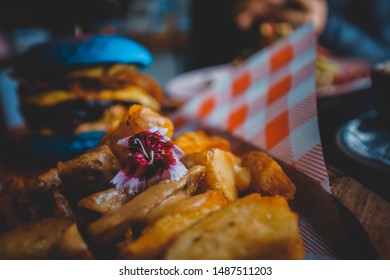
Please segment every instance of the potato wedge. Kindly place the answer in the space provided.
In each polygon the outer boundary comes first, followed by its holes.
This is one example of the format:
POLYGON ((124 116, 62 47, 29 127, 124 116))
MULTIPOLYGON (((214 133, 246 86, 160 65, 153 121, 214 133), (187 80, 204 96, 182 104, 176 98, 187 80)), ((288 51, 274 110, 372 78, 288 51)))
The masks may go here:
POLYGON ((224 154, 230 159, 233 168, 233 172, 236 189, 240 192, 244 192, 245 191, 249 188, 251 180, 251 175, 250 170, 242 165, 242 159, 239 157, 230 152, 224 154))
POLYGON ((228 205, 204 219, 180 235, 172 244, 168 249, 164 259, 282 259, 302 259, 304 256, 304 251, 299 231, 298 220, 298 216, 290 210, 286 199, 280 196, 270 197, 261 197, 261 194, 251 194, 228 205))
POLYGON ((223 194, 217 191, 208 191, 205 193, 196 195, 169 207, 161 218, 145 230, 141 237, 134 242, 128 244, 120 249, 119 257, 125 259, 153 259, 161 256, 171 241, 184 231, 212 213, 217 211, 229 203, 228 202, 223 194))
POLYGON ((232 154, 228 152, 215 148, 216 149, 211 149, 200 152, 187 154, 181 160, 186 167, 189 168, 195 165, 200 165, 205 166, 206 170, 205 180, 201 183, 201 187, 205 190, 209 189, 214 190, 218 190, 222 191, 230 202, 237 200, 237 190, 235 185, 234 172, 233 170, 234 162, 232 162, 232 154))
POLYGON ((71 160, 62 163, 58 163, 58 175, 62 182, 64 191, 69 199, 69 197, 76 198, 81 198, 99 191, 105 190, 111 187, 110 181, 120 169, 119 163, 108 146, 104 145, 81 155, 71 160))
POLYGON ((29 224, 25 224, 0 234, 0 259, 50 259, 53 247, 67 229, 72 223, 72 219, 62 218, 48 218, 29 224))
POLYGON ((137 222, 144 220, 150 211, 169 197, 186 188, 187 184, 199 181, 204 177, 205 172, 205 168, 201 166, 193 166, 181 180, 170 182, 163 182, 150 187, 122 206, 110 212, 108 212, 99 219, 88 226, 88 230, 95 244, 104 246, 120 240, 128 227, 137 222))
POLYGON ((171 209, 171 206, 177 205, 184 201, 188 198, 197 190, 199 183, 201 179, 199 177, 195 177, 193 181, 193 179, 189 179, 184 190, 180 191, 164 200, 161 204, 152 209, 145 219, 148 224, 152 223, 153 222, 160 217, 166 213, 167 209, 171 209))
POLYGON ((193 212, 203 207, 208 207, 214 205, 223 205, 227 204, 227 200, 225 196, 222 192, 213 190, 209 190, 204 193, 196 195, 190 197, 188 196, 184 198, 178 199, 172 199, 166 202, 162 203, 161 207, 157 207, 152 210, 147 217, 147 223, 152 224, 157 220, 162 217, 171 215, 182 214, 193 212))
POLYGON ((119 207, 134 197, 124 192, 118 190, 114 188, 110 188, 110 189, 100 192, 95 193, 89 196, 82 199, 78 202, 78 206, 100 213, 105 213, 113 210, 119 207))
POLYGON ((55 258, 62 259, 76 259, 81 260, 94 259, 94 257, 89 250, 87 245, 78 230, 77 226, 74 222, 72 225, 68 227, 53 247, 52 253, 55 258))
POLYGON ((178 147, 182 149, 185 154, 196 152, 199 152, 213 148, 218 148, 226 151, 230 151, 230 142, 223 138, 218 136, 208 136, 202 129, 197 131, 191 131, 185 132, 178 136, 173 141, 178 147))
POLYGON ((179 204, 185 201, 190 197, 188 193, 184 190, 183 190, 169 197, 160 204, 154 208, 150 211, 145 219, 147 224, 151 224, 155 222, 156 220, 165 215, 166 215, 167 211, 173 207, 175 207, 179 204))
POLYGON ((34 191, 38 191, 42 192, 47 191, 54 188, 59 188, 62 184, 60 179, 58 176, 58 170, 55 168, 53 168, 48 171, 44 173, 39 176, 38 177, 36 183, 29 187, 34 191))
POLYGON ((64 196, 57 188, 53 188, 51 193, 53 202, 53 215, 56 217, 70 217, 68 218, 74 217, 74 211, 73 211, 69 202, 64 196))
POLYGON ((284 172, 278 163, 272 158, 266 154, 262 152, 258 151, 253 151, 246 154, 242 157, 242 164, 250 170, 251 174, 251 180, 250 191, 272 196, 277 195, 281 195, 288 199, 292 199, 297 191, 295 186, 284 172))

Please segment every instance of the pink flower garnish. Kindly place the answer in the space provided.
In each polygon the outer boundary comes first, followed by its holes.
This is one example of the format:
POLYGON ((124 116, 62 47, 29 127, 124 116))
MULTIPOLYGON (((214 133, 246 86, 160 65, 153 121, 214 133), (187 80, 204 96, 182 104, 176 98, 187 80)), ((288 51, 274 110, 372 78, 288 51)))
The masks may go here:
POLYGON ((117 142, 117 144, 126 147, 129 151, 127 159, 126 167, 117 173, 117 174, 111 181, 118 190, 126 191, 130 194, 134 194, 146 188, 148 182, 152 182, 162 180, 168 180, 175 181, 179 180, 186 174, 187 170, 185 166, 179 160, 184 154, 182 150, 171 142, 169 138, 165 136, 167 129, 150 129, 122 139, 117 142))

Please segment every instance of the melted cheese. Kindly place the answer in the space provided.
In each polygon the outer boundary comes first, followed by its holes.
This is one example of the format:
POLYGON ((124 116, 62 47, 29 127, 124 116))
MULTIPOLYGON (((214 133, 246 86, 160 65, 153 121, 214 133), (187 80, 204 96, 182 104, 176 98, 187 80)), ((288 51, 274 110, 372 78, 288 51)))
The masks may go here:
POLYGON ((42 106, 50 106, 63 102, 68 101, 75 98, 69 92, 60 90, 55 90, 57 91, 52 91, 37 95, 26 96, 25 100, 26 102, 42 106))
POLYGON ((24 99, 26 103, 34 104, 40 106, 52 106, 58 104, 62 102, 70 101, 80 99, 103 100, 113 100, 122 102, 137 103, 147 106, 158 112, 161 108, 159 102, 150 95, 143 89, 139 87, 135 86, 129 86, 123 89, 113 90, 103 90, 99 92, 90 92, 78 93, 70 92, 59 90, 47 92, 37 95, 28 96, 24 99))
POLYGON ((103 67, 105 66, 98 66, 89 68, 74 70, 69 72, 66 76, 69 78, 93 78, 98 79, 102 77, 105 72, 107 76, 112 76, 119 73, 124 72, 132 72, 136 71, 136 67, 134 65, 118 64, 113 64, 115 65, 103 67))

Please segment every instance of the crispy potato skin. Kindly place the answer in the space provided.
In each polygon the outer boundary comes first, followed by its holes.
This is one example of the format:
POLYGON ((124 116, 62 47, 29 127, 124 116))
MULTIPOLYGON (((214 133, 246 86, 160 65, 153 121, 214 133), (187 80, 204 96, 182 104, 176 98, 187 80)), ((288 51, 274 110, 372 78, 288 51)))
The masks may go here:
POLYGON ((258 151, 253 151, 246 154, 242 157, 242 164, 249 169, 251 174, 251 178, 250 191, 272 196, 275 195, 279 195, 283 196, 288 199, 293 199, 296 192, 296 188, 295 186, 284 172, 278 163, 272 158, 266 154, 262 152, 258 151))
POLYGON ((79 207, 82 207, 102 214, 113 210, 119 207, 134 197, 129 195, 114 188, 109 189, 101 192, 94 193, 91 195, 82 199, 77 203, 79 207))
POLYGON ((228 202, 222 193, 215 191, 208 191, 208 192, 191 197, 170 206, 157 221, 146 229, 139 239, 134 242, 128 244, 120 250, 120 258, 129 259, 153 259, 159 257, 165 250, 171 241, 175 239, 178 235, 212 213, 216 212, 226 205, 228 202))
POLYGON ((157 213, 150 212, 153 214, 153 219, 148 219, 150 224, 152 224, 161 217, 166 216, 179 214, 183 214, 191 212, 196 211, 205 207, 211 207, 214 205, 218 206, 219 205, 226 205, 228 202, 226 198, 222 192, 213 190, 209 190, 204 193, 199 194, 192 196, 187 196, 186 198, 169 203, 157 211, 159 212, 157 213))
POLYGON ((195 153, 191 153, 184 156, 182 159, 183 164, 188 168, 189 168, 195 165, 203 165, 206 169, 206 175, 204 180, 201 184, 202 189, 207 190, 207 189, 216 190, 222 191, 225 195, 229 202, 235 201, 237 199, 238 195, 237 189, 235 183, 235 178, 233 169, 234 163, 232 159, 231 153, 215 148, 195 153))
POLYGON ((176 209, 178 205, 182 205, 190 196, 189 195, 186 191, 181 191, 173 195, 165 200, 160 204, 154 208, 150 211, 145 219, 148 225, 152 224, 161 217, 169 214, 172 208, 176 209))
POLYGON ((242 159, 239 157, 230 152, 226 152, 225 155, 230 161, 231 164, 233 168, 233 171, 235 186, 238 192, 241 193, 245 192, 249 187, 251 182, 251 174, 249 168, 245 167, 242 163, 242 159))
POLYGON ((80 234, 78 230, 77 226, 74 222, 72 225, 68 227, 53 247, 52 252, 53 256, 59 259, 74 259, 83 260, 94 259, 94 257, 89 250, 87 245, 80 234))
POLYGON ((290 210, 286 199, 280 196, 270 197, 261 197, 261 194, 251 194, 232 203, 202 220, 194 226, 180 235, 172 244, 168 249, 164 259, 286 259, 303 259, 304 255, 304 251, 299 231, 298 222, 298 216, 290 210))
POLYGON ((29 224, 25 224, 0 234, 0 259, 49 259, 52 257, 51 253, 54 246, 68 227, 72 224, 72 220, 67 218, 48 218, 29 224))
POLYGON ((226 151, 230 151, 230 142, 223 138, 218 136, 208 136, 202 129, 197 131, 191 131, 185 132, 178 136, 173 141, 178 147, 182 149, 185 154, 204 151, 213 148, 218 148, 226 151))
POLYGON ((111 187, 110 181, 120 169, 119 163, 108 146, 104 145, 93 150, 85 153, 71 160, 61 163, 59 163, 57 167, 59 176, 64 186, 64 190, 68 197, 81 198, 89 195, 98 191, 106 190, 111 187))
POLYGON ((94 243, 99 246, 103 246, 111 244, 120 239, 126 231, 128 227, 137 222, 143 221, 151 210, 160 204, 169 197, 177 193, 185 188, 189 182, 201 180, 204 176, 205 168, 201 166, 193 166, 181 180, 170 182, 163 182, 150 187, 122 206, 110 212, 108 212, 99 219, 88 226, 88 231, 91 236, 94 243))

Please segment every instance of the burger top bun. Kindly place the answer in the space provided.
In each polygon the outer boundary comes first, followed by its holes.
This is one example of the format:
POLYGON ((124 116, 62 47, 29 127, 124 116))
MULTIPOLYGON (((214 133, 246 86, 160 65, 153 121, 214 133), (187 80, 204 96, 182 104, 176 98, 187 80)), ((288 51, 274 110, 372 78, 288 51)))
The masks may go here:
POLYGON ((94 65, 100 65, 116 63, 128 64, 132 64, 142 68, 150 66, 153 61, 151 53, 141 45, 134 41, 126 37, 117 35, 90 35, 92 36, 72 37, 67 37, 58 39, 54 39, 45 43, 34 46, 20 56, 15 63, 14 72, 15 76, 27 76, 34 75, 56 69, 62 69, 78 67, 90 67, 94 65))

